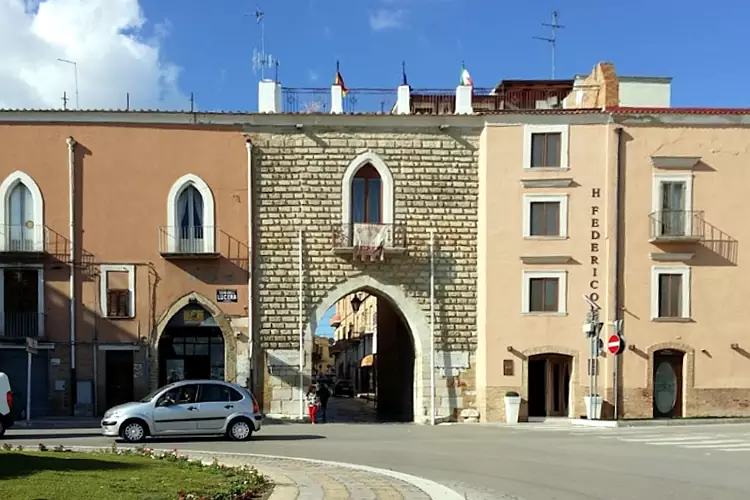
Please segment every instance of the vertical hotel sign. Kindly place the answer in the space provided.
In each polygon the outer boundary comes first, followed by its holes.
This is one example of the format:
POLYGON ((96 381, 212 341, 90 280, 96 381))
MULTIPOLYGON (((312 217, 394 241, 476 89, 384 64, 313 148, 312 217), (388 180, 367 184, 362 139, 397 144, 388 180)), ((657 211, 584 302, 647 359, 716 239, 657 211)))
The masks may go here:
POLYGON ((600 282, 599 279, 599 258, 601 234, 600 219, 600 188, 593 188, 591 192, 590 221, 590 264, 591 272, 589 284, 589 299, 597 305, 600 298, 599 289, 600 282))

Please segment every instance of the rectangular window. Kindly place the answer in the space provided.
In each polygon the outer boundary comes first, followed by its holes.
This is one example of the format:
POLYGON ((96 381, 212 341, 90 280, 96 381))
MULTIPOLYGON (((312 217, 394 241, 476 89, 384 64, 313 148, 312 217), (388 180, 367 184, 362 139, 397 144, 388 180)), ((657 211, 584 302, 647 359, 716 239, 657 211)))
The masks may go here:
POLYGON ((664 273, 659 275, 658 293, 659 303, 658 314, 660 318, 678 317, 682 317, 682 274, 668 274, 664 273))
POLYGON ((530 236, 560 236, 560 202, 531 202, 530 210, 531 214, 531 219, 530 236))
POLYGON ((129 317, 130 301, 130 294, 128 289, 109 289, 107 292, 107 317, 114 318, 125 318, 129 317))
POLYGON ((558 304, 559 280, 556 278, 531 278, 529 287, 530 293, 529 303, 530 305, 530 312, 558 312, 558 304))
POLYGON ((653 267, 652 272, 652 319, 686 319, 690 317, 690 267, 653 267))
POLYGON ((133 318, 135 314, 135 265, 100 265, 100 301, 102 316, 110 318, 133 318))
POLYGON ((522 308, 522 313, 527 314, 550 313, 566 313, 566 289, 567 273, 564 271, 523 271, 523 278, 522 293, 523 297, 522 308))
POLYGON ((568 196, 564 194, 523 194, 523 237, 549 238, 568 237, 567 228, 568 196))
POLYGON ((653 177, 652 210, 651 220, 653 237, 669 237, 676 238, 689 236, 693 234, 692 181, 692 174, 674 174, 668 175, 658 174, 653 177))
POLYGON ((561 146, 562 140, 562 134, 558 132, 551 132, 547 133, 532 133, 531 138, 531 162, 530 167, 535 168, 561 168, 561 156, 562 150, 561 146))

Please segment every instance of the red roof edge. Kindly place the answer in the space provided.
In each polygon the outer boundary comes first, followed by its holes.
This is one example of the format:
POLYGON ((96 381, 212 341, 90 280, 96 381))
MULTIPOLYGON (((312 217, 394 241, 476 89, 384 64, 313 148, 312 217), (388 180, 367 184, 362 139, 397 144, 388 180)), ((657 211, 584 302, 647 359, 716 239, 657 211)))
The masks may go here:
POLYGON ((672 107, 668 108, 646 107, 629 107, 616 106, 605 108, 605 111, 615 114, 677 114, 700 115, 741 115, 750 114, 750 108, 725 108, 691 107, 672 107))

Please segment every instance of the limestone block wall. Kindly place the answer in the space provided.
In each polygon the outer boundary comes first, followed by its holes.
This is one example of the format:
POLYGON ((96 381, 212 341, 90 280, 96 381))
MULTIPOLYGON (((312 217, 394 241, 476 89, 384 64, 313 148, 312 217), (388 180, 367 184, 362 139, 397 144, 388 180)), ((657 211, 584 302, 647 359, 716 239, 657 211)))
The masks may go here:
MULTIPOLYGON (((478 141, 480 129, 451 130, 450 135, 435 127, 409 130, 281 130, 276 133, 251 133, 253 179, 256 329, 261 356, 255 355, 256 370, 264 372, 255 391, 264 395, 264 410, 270 413, 298 414, 295 390, 299 385, 298 350, 300 329, 299 298, 299 233, 302 229, 303 269, 302 327, 305 347, 303 377, 310 377, 312 337, 320 317, 319 310, 366 284, 368 291, 387 296, 398 309, 413 308, 411 329, 416 344, 415 384, 415 419, 424 418, 429 398, 429 335, 430 291, 429 230, 436 230, 435 261, 435 346, 439 351, 461 353, 465 363, 448 374, 439 373, 439 387, 448 387, 460 377, 463 390, 473 390, 472 356, 476 346, 476 261, 478 164, 478 141), (365 152, 381 158, 392 174, 394 189, 394 222, 406 231, 406 253, 388 256, 381 262, 363 264, 333 252, 333 232, 342 222, 342 182, 349 163, 365 152)), ((464 405, 473 404, 473 398, 454 397, 441 399, 441 413, 448 415, 464 405)))

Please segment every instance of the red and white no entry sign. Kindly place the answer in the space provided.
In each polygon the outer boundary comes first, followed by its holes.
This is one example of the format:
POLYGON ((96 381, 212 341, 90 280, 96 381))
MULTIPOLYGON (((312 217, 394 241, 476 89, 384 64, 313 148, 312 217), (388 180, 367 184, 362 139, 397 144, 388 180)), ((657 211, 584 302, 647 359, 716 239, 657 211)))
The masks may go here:
POLYGON ((622 349, 622 340, 620 336, 616 334, 612 334, 608 340, 607 348, 610 353, 614 355, 619 354, 622 349))

